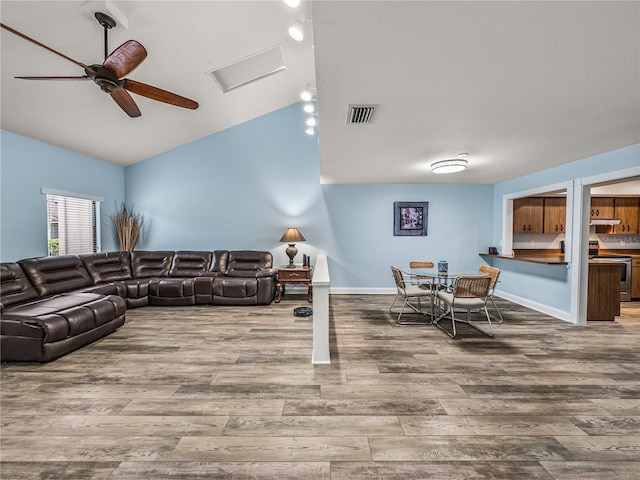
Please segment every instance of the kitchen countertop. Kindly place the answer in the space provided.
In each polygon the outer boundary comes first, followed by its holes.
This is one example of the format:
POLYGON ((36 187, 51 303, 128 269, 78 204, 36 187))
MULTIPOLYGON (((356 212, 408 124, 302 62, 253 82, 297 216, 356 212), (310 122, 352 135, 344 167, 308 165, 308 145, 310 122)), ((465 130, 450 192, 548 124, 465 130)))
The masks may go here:
POLYGON ((589 265, 612 265, 621 267, 624 266, 624 262, 616 261, 607 259, 595 258, 590 258, 589 261, 589 265))
POLYGON ((623 255, 640 256, 640 249, 607 249, 599 248, 599 255, 623 255))
POLYGON ((551 265, 568 265, 569 262, 566 261, 565 256, 559 249, 555 250, 541 249, 533 249, 529 250, 516 250, 514 256, 497 254, 492 254, 480 253, 479 255, 484 258, 496 258, 508 260, 551 265))
MULTIPOLYGON (((496 254, 479 253, 482 258, 496 258, 508 260, 550 265, 567 265, 570 263, 565 259, 565 255, 558 249, 520 249, 515 251, 515 256, 496 254)), ((599 255, 623 255, 640 256, 640 250, 636 249, 599 249, 599 255)), ((619 262, 614 262, 603 259, 589 259, 590 264, 596 262, 600 264, 610 264, 614 263, 619 264, 619 262)))

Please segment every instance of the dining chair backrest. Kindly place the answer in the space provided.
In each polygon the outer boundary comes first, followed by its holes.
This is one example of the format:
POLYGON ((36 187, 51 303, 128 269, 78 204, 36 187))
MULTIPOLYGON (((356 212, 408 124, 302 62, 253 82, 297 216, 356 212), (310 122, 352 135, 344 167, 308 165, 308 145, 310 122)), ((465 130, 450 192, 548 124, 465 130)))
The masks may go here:
POLYGON ((456 277, 453 286, 453 296, 459 298, 475 298, 486 299, 489 295, 490 288, 492 280, 491 277, 484 275, 464 275, 456 277))
POLYGON ((410 268, 433 268, 434 266, 434 262, 428 261, 412 261, 408 264, 410 268))
POLYGON ((396 267, 391 266, 391 268, 395 283, 398 290, 404 292, 406 287, 404 277, 402 271, 396 267))
POLYGON ((491 290, 494 290, 497 284, 500 273, 500 269, 493 267, 485 265, 481 265, 479 268, 479 272, 483 274, 489 275, 491 278, 491 284, 490 286, 491 290))

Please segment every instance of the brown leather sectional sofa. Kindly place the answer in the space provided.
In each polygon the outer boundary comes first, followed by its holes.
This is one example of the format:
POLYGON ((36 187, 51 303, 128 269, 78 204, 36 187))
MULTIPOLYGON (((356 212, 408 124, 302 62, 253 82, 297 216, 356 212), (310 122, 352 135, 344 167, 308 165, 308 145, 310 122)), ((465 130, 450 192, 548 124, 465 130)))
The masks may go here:
POLYGON ((125 322, 126 309, 149 305, 268 305, 274 300, 277 270, 273 268, 271 252, 246 250, 238 251, 211 251, 150 251, 116 252, 23 259, 17 262, 0 264, 0 360, 5 361, 49 361, 105 336, 122 326, 125 322))

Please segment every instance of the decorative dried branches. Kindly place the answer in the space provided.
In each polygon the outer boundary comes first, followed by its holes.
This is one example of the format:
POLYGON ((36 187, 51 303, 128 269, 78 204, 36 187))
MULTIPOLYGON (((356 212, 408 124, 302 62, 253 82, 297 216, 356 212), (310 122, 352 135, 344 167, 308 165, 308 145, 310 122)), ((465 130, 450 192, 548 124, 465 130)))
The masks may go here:
POLYGON ((144 221, 144 215, 134 212, 133 207, 130 208, 123 202, 110 217, 116 230, 122 251, 133 251, 141 233, 144 221))

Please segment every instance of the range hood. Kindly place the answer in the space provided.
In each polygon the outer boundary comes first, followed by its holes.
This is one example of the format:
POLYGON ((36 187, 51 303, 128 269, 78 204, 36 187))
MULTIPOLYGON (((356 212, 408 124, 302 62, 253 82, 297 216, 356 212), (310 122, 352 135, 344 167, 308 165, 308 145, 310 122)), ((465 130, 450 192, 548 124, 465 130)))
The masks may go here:
POLYGON ((619 219, 591 219, 590 221, 590 225, 617 225, 621 224, 621 220, 619 219))

